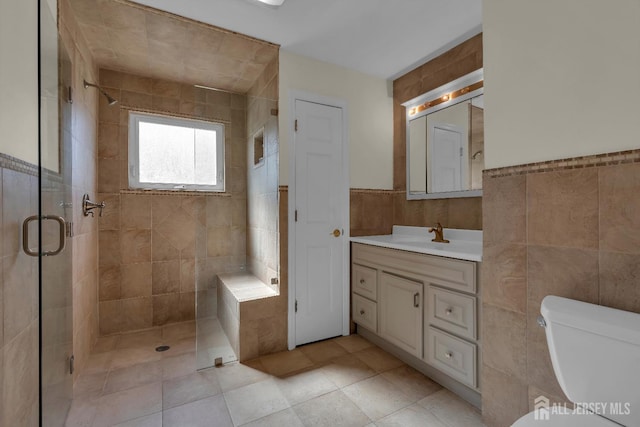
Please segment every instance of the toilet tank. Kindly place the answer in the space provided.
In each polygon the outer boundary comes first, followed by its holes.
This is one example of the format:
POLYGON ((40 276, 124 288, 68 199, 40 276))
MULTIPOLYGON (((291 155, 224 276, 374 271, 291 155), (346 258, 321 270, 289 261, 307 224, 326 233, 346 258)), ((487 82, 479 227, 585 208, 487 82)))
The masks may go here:
POLYGON ((625 426, 640 426, 640 314, 610 308, 554 296, 546 296, 542 302, 541 312, 546 324, 546 337, 555 374, 564 392, 572 402, 585 405, 601 415, 625 426))

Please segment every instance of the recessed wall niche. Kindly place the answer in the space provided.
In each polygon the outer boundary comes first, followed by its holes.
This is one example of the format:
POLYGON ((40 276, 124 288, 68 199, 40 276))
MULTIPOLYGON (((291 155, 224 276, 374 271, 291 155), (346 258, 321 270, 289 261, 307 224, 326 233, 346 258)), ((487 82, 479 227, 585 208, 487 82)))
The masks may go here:
POLYGON ((254 153, 254 167, 258 167, 264 164, 264 127, 259 130, 259 131, 255 133, 253 137, 254 153))

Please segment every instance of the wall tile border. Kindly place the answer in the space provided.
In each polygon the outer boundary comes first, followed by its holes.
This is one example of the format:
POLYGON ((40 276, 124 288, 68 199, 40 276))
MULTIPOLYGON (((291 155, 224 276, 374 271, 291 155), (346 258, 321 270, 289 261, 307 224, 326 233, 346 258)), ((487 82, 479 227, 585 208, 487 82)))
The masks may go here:
POLYGON ((640 149, 585 156, 533 163, 508 167, 489 169, 482 171, 485 178, 493 178, 528 174, 535 173, 551 172, 605 166, 619 165, 633 163, 640 163, 640 149))
POLYGON ((0 153, 0 168, 8 169, 34 176, 38 176, 38 166, 22 160, 18 158, 10 156, 4 153, 0 153))

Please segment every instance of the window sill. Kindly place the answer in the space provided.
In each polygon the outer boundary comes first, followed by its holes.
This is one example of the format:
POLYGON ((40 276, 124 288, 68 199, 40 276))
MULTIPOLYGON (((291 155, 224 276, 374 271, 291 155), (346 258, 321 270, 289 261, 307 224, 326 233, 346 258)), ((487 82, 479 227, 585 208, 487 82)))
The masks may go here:
POLYGON ((227 197, 231 197, 231 193, 227 192, 209 191, 203 190, 199 191, 191 190, 184 190, 154 189, 121 189, 119 194, 156 195, 186 196, 206 196, 227 197))

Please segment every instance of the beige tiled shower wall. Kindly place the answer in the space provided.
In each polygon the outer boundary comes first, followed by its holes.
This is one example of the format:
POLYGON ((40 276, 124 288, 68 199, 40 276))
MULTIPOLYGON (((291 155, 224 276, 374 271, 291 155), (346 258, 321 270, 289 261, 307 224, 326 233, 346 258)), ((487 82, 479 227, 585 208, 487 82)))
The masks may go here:
MULTIPOLYGON (((247 148, 248 179, 247 222, 247 260, 249 271, 271 287, 271 278, 280 279, 280 253, 278 168, 279 162, 278 123, 277 119, 278 103, 278 58, 276 57, 267 67, 248 93, 248 104, 247 125, 248 129, 247 148), (256 165, 254 161, 254 136, 262 130, 264 138, 264 161, 256 165)), ((279 292, 277 296, 246 302, 240 305, 240 357, 244 360, 287 349, 287 301, 286 282, 279 281, 273 288, 279 292)))
POLYGON ((100 69, 100 83, 119 103, 110 108, 101 98, 98 135, 98 199, 106 202, 104 214, 100 221, 99 262, 99 310, 100 334, 108 334, 151 327, 195 318, 196 277, 207 286, 215 286, 215 273, 239 270, 246 262, 246 96, 226 92, 205 90, 191 85, 100 69), (219 122, 225 125, 225 145, 226 193, 193 193, 162 191, 128 191, 128 119, 129 111, 144 111, 219 122))
POLYGON ((70 9, 68 0, 59 0, 59 30, 61 41, 70 57, 73 101, 71 105, 72 115, 70 132, 62 137, 70 137, 72 153, 72 191, 73 203, 71 217, 74 224, 74 234, 72 245, 73 337, 73 350, 76 366, 76 376, 81 373, 90 354, 91 348, 99 335, 98 330, 98 219, 84 216, 81 209, 82 196, 86 193, 95 198, 97 194, 97 147, 98 93, 94 90, 88 90, 83 87, 83 80, 96 81, 98 73, 87 45, 80 32, 74 16, 70 9))
POLYGON ((247 168, 248 172, 247 193, 247 259, 249 271, 269 285, 271 278, 278 278, 278 177, 279 153, 277 116, 278 102, 278 58, 276 57, 267 67, 248 93, 247 130, 247 168), (264 145, 264 159, 256 164, 254 158, 254 138, 262 132, 264 145))
POLYGON ((483 417, 488 426, 500 427, 508 425, 531 409, 536 396, 544 395, 555 401, 565 401, 552 369, 544 332, 536 323, 542 298, 547 295, 555 295, 640 313, 640 288, 637 283, 640 261, 640 217, 636 214, 640 209, 640 163, 614 165, 586 160, 578 162, 583 167, 539 173, 539 167, 524 168, 517 174, 495 177, 501 170, 485 171, 483 204, 484 220, 484 249, 482 269, 483 299, 482 321, 483 329, 483 417))

